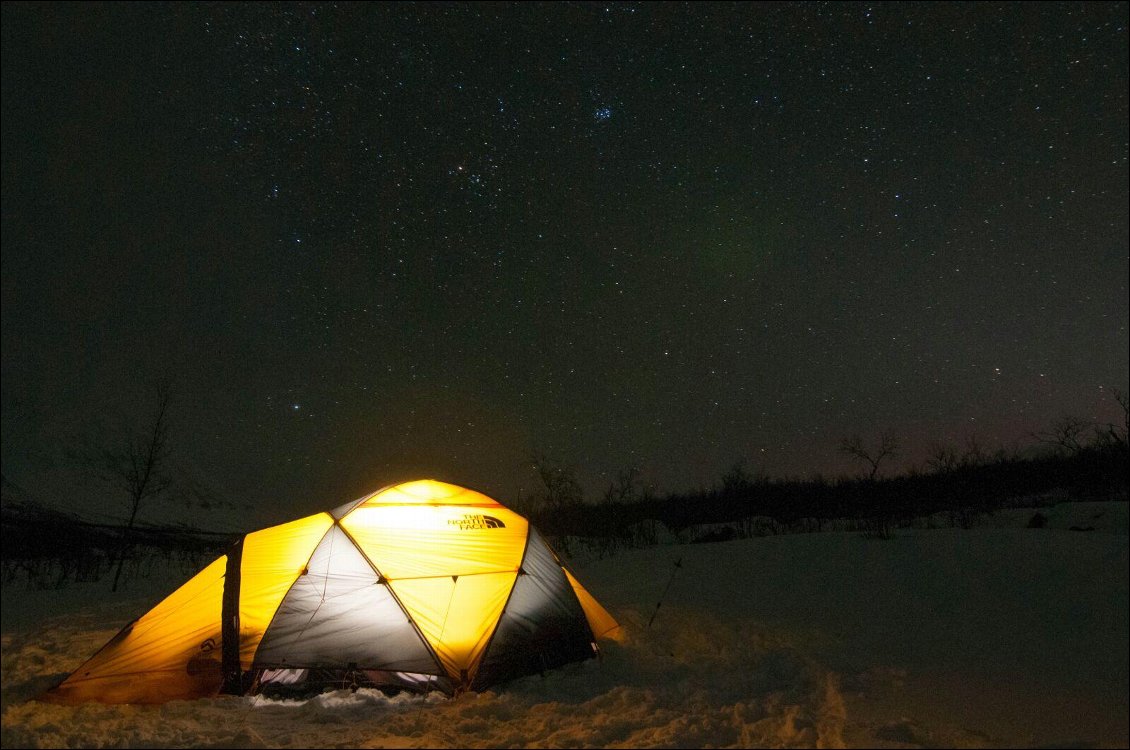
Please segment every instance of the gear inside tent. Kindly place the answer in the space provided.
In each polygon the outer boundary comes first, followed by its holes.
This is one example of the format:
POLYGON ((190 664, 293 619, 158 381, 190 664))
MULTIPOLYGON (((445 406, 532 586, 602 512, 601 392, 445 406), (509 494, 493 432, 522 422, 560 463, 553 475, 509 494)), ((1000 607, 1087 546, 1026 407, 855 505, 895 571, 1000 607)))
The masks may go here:
POLYGON ((159 703, 178 699, 365 686, 387 689, 453 693, 475 690, 598 655, 598 639, 618 637, 618 623, 564 566, 539 533, 522 517, 482 493, 432 479, 391 486, 335 509, 248 534, 146 614, 128 625, 43 699, 55 702, 159 703))

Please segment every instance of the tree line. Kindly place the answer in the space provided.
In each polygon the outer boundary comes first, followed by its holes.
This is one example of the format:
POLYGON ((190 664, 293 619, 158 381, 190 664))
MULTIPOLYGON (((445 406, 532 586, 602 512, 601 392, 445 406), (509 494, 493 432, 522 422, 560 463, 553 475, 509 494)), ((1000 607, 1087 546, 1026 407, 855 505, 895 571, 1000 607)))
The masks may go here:
POLYGON ((1116 390, 1115 396, 1123 411, 1123 424, 1096 424, 1074 417, 1063 417, 1033 437, 1033 449, 1023 454, 1002 449, 988 451, 972 436, 962 445, 934 444, 924 465, 890 476, 883 472, 902 451, 897 436, 885 432, 869 443, 856 434, 842 438, 837 449, 860 466, 860 474, 836 478, 778 479, 747 469, 740 459, 712 487, 660 495, 647 490, 634 468, 620 472, 597 503, 583 501, 574 467, 555 463, 538 454, 532 461, 545 489, 542 494, 523 508, 537 527, 547 534, 567 556, 578 538, 590 540, 601 557, 620 548, 653 544, 660 529, 679 539, 692 525, 729 524, 699 541, 825 529, 831 520, 840 520, 869 535, 882 538, 920 518, 939 515, 952 526, 969 528, 979 517, 1008 507, 1033 507, 1065 501, 1127 499, 1130 469, 1126 437, 1130 423, 1127 396, 1116 390))
MULTIPOLYGON (((586 502, 576 468, 536 453, 531 460, 542 489, 509 505, 530 518, 567 557, 578 539, 585 539, 602 556, 621 548, 656 544, 662 532, 682 539, 693 525, 729 524, 698 541, 825 529, 830 521, 846 520, 865 533, 882 538, 917 518, 941 513, 952 526, 970 527, 982 515, 1008 507, 1031 507, 1065 500, 1126 499, 1130 470, 1127 446, 1130 404, 1125 393, 1114 391, 1123 413, 1122 424, 1097 424, 1072 416, 1061 417, 1045 430, 1033 434, 1036 450, 1024 455, 1003 450, 988 451, 972 436, 962 446, 934 444, 924 465, 894 476, 885 473, 903 450, 895 434, 883 432, 870 442, 855 434, 842 437, 837 450, 857 463, 860 474, 836 478, 776 479, 735 462, 713 487, 659 495, 646 486, 636 468, 621 469, 597 502, 586 502)), ((180 559, 191 567, 222 551, 231 535, 136 525, 140 509, 167 496, 173 483, 169 434, 170 381, 166 378, 154 384, 150 415, 112 441, 78 452, 87 473, 120 498, 127 511, 127 523, 117 526, 93 524, 63 515, 5 503, 2 552, 4 582, 23 576, 48 585, 63 585, 69 580, 94 580, 112 571, 114 590, 153 556, 180 559)), ((5 496, 12 488, 5 480, 5 496)))

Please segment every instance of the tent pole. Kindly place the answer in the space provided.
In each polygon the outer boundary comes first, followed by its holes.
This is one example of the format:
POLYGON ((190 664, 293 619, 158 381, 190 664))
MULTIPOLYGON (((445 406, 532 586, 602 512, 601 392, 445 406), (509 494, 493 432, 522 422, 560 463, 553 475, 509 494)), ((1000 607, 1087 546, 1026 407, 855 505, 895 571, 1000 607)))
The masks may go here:
POLYGON ((676 574, 681 567, 681 557, 674 562, 674 566, 671 575, 663 592, 648 623, 647 628, 650 628, 658 613, 662 603, 670 589, 676 574))
POLYGON ((223 680, 221 687, 221 694, 243 695, 243 688, 240 658, 239 613, 241 578, 241 565, 244 537, 240 537, 228 550, 222 604, 221 658, 223 680))

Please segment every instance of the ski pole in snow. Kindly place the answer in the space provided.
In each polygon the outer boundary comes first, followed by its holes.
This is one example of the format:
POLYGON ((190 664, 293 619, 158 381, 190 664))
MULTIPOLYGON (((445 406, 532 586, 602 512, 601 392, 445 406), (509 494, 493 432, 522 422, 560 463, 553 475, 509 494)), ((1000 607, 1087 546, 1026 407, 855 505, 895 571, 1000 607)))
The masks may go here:
POLYGON ((681 567, 681 557, 675 561, 673 570, 665 588, 648 623, 647 628, 650 628, 656 617, 663 601, 665 598, 672 584, 674 578, 676 574, 681 567))

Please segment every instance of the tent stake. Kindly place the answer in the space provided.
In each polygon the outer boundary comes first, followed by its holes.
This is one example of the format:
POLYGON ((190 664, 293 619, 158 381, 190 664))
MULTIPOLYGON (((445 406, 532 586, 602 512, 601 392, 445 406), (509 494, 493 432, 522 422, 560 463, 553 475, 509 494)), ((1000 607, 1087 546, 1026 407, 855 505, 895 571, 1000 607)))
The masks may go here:
POLYGON ((648 623, 647 628, 649 629, 654 621, 658 613, 662 603, 666 596, 673 582, 673 580, 676 574, 681 567, 681 557, 675 561, 673 570, 665 588, 648 623))

